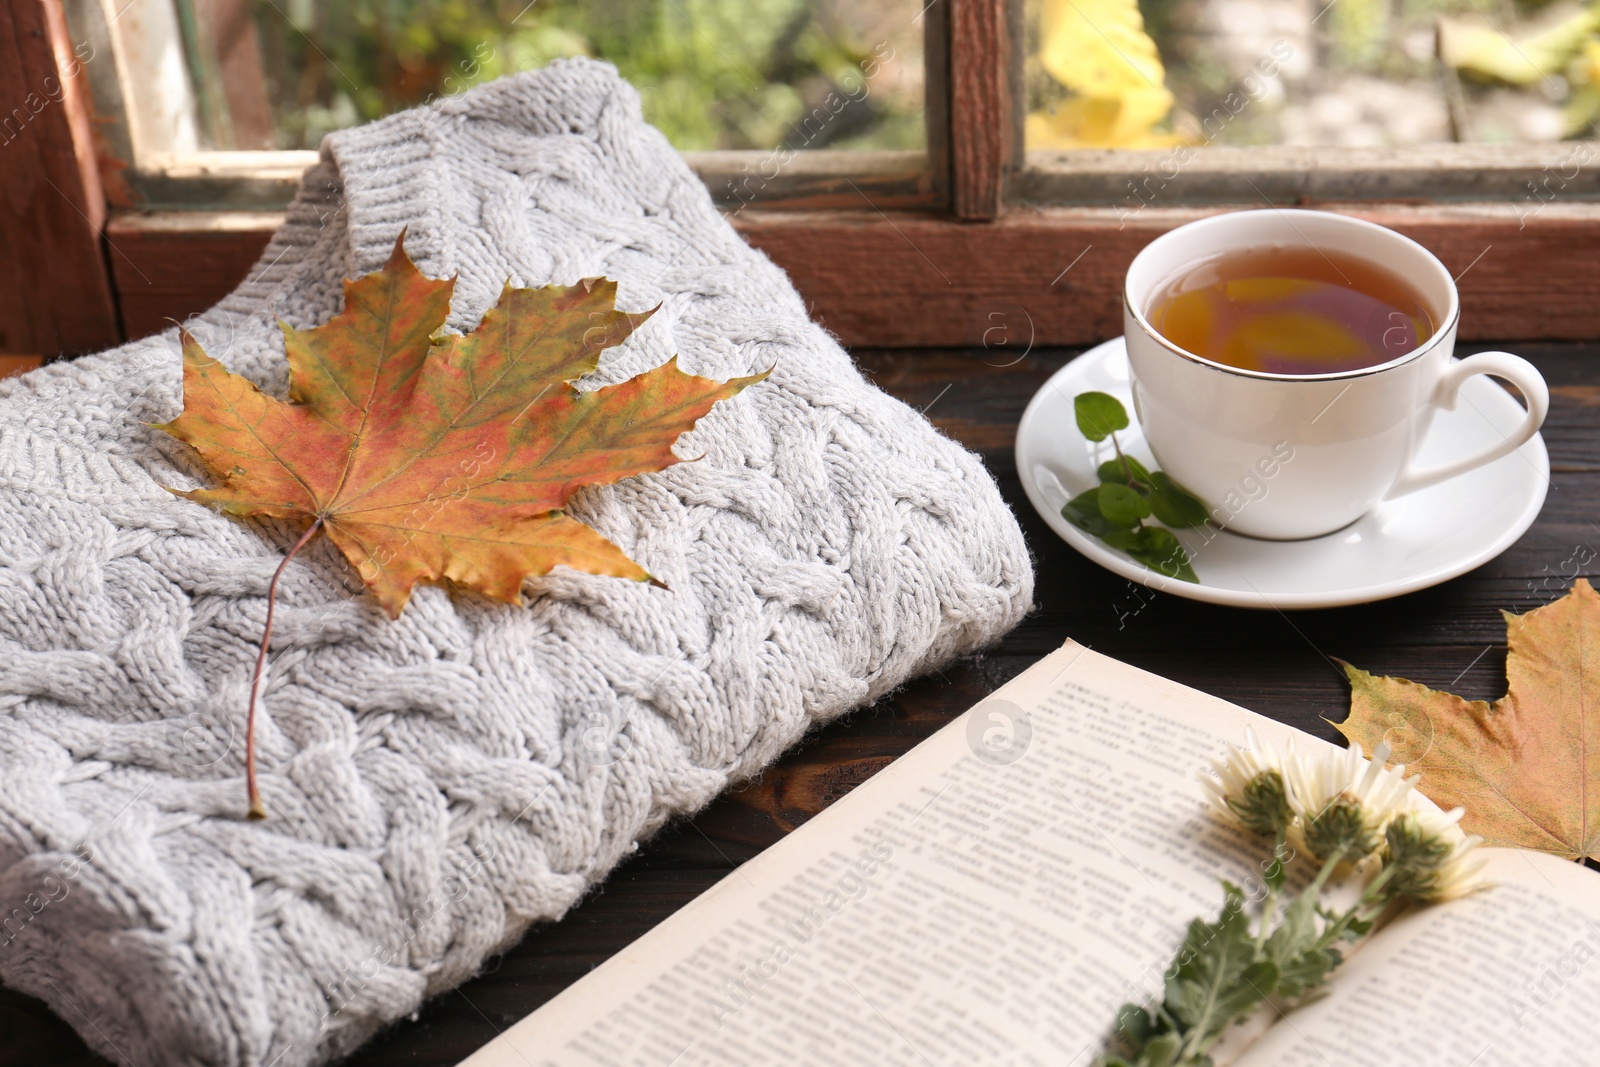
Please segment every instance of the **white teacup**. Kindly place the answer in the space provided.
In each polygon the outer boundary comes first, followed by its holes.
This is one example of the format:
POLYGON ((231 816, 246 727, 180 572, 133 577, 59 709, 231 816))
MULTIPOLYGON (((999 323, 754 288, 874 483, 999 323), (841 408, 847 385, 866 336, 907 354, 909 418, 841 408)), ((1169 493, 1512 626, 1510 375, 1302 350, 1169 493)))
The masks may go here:
POLYGON ((1383 501, 1430 486, 1507 455, 1536 434, 1548 410, 1548 389, 1538 371, 1521 357, 1501 352, 1480 353, 1458 362, 1452 358, 1460 307, 1455 283, 1441 262, 1414 241, 1381 226, 1337 214, 1299 210, 1251 210, 1208 217, 1167 232, 1144 248, 1130 265, 1124 291, 1125 336, 1139 421, 1160 467, 1205 502, 1215 521, 1235 532, 1268 539, 1307 539, 1341 529, 1383 501), (1146 317, 1153 297, 1175 275, 1223 252, 1267 245, 1296 245, 1346 253, 1383 266, 1407 280, 1441 315, 1441 326, 1418 347, 1391 361, 1358 370, 1312 375, 1286 375, 1238 369, 1183 350, 1157 332, 1146 317), (1513 434, 1491 447, 1433 468, 1419 469, 1412 459, 1438 408, 1453 409, 1463 380, 1487 373, 1514 383, 1526 400, 1527 416, 1513 434))

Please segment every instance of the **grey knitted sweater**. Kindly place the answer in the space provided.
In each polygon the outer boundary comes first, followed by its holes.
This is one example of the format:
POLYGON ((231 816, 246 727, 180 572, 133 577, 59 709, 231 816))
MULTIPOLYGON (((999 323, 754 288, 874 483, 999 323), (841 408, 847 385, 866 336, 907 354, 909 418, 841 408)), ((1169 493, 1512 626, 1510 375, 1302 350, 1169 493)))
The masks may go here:
POLYGON ((536 921, 555 919, 655 829, 771 761, 806 730, 1003 633, 1030 607, 1031 568, 1018 527, 979 461, 862 379, 840 347, 813 323, 781 271, 739 239, 662 136, 642 122, 636 94, 606 65, 572 60, 331 137, 259 265, 236 293, 189 325, 212 355, 281 397, 287 372, 276 318, 307 328, 339 309, 341 280, 379 267, 401 228, 426 274, 459 277, 450 327, 472 329, 507 280, 531 286, 609 275, 625 310, 663 309, 602 361, 599 380, 611 383, 678 356, 685 371, 720 378, 776 368, 770 379, 719 405, 678 447, 704 459, 581 494, 574 511, 671 588, 561 571, 527 583, 525 608, 421 586, 401 620, 389 621, 326 541, 315 542, 285 573, 258 737, 268 822, 246 822, 241 733, 268 580, 296 530, 229 519, 163 490, 208 484, 186 447, 150 427, 181 408, 176 331, 4 383, 0 398, 0 980, 46 1001, 106 1057, 142 1065, 311 1065, 339 1056, 472 972, 536 921))

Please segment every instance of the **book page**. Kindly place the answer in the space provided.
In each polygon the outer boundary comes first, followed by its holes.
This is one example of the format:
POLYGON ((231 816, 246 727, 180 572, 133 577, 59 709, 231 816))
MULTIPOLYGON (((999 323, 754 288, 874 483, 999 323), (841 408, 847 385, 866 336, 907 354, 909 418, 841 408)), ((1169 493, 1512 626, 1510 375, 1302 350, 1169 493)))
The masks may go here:
POLYGON ((1548 855, 1509 849, 1491 849, 1485 873, 1495 887, 1459 901, 1409 911, 1379 933, 1365 950, 1335 974, 1331 996, 1286 1015, 1236 1067, 1388 1067, 1393 1064, 1487 1067, 1596 1062, 1600 1050, 1600 873, 1548 855))
POLYGON ((857 1064, 1088 1064, 1099 1053, 1120 1004, 1155 994, 1191 917, 1216 915, 1226 877, 1259 897, 1266 847, 1207 814, 1197 776, 1226 742, 1242 742, 1248 726, 1279 744, 1294 736, 1303 750, 1328 744, 1228 703, 1068 643, 723 881, 466 1061, 467 1067, 857 1064))

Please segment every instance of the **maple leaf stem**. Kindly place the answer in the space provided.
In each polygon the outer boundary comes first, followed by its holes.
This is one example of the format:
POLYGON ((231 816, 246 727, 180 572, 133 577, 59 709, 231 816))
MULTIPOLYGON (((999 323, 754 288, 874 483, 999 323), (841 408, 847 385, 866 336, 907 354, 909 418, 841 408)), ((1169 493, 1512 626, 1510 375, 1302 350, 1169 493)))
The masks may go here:
POLYGON ((267 614, 251 686, 247 716, 246 734, 245 765, 249 803, 248 817, 252 820, 264 820, 267 814, 258 789, 255 761, 255 720, 260 686, 263 678, 272 633, 278 583, 286 567, 321 528, 323 519, 319 516, 290 549, 274 573, 269 585, 267 614))

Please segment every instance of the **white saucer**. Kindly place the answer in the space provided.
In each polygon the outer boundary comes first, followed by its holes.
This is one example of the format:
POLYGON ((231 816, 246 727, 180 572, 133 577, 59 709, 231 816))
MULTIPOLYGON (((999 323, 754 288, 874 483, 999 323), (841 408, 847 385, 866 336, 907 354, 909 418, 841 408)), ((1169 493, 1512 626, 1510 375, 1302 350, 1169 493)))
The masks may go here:
MULTIPOLYGON (((1016 442, 1016 465, 1029 500, 1054 531, 1080 553, 1119 575, 1161 591, 1214 604, 1277 609, 1332 607, 1380 600, 1432 586, 1481 565, 1510 547, 1533 523, 1549 486, 1549 459, 1538 434, 1512 454, 1439 485, 1382 504, 1354 524, 1320 538, 1288 542, 1259 540, 1206 527, 1174 531, 1189 553, 1199 584, 1184 582, 1156 573, 1067 523, 1060 508, 1072 497, 1098 484, 1096 465, 1112 456, 1110 442, 1089 443, 1076 428, 1072 400, 1077 393, 1098 389, 1122 400, 1133 422, 1117 436, 1124 450, 1152 468, 1156 466, 1134 412, 1124 340, 1120 337, 1087 351, 1056 373, 1032 399, 1019 424, 1016 442)), ((1420 461, 1430 466, 1502 439, 1522 421, 1525 412, 1504 389, 1482 375, 1466 380, 1455 411, 1439 411, 1420 450, 1420 461)))

